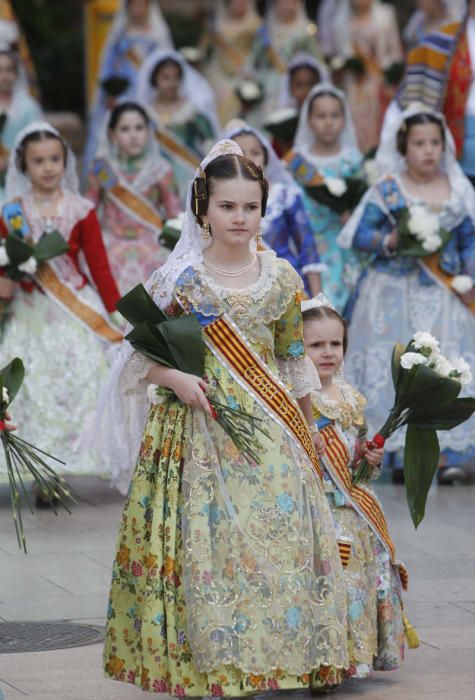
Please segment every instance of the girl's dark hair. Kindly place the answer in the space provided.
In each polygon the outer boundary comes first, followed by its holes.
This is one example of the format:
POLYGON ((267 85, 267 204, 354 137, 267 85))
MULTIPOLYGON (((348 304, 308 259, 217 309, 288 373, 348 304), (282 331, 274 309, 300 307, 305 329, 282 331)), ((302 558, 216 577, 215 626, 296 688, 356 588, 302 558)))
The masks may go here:
POLYGON ((152 87, 155 87, 158 74, 164 67, 172 65, 176 67, 179 71, 180 79, 183 79, 183 69, 179 62, 173 58, 167 57, 156 64, 150 76, 150 83, 152 87))
POLYGON ((268 193, 268 182, 264 177, 262 169, 253 162, 243 156, 232 154, 226 154, 217 157, 207 165, 203 173, 193 181, 191 199, 191 205, 192 211, 201 226, 203 223, 202 216, 208 212, 209 198, 213 191, 214 183, 218 181, 235 179, 240 177, 245 180, 258 182, 260 186, 262 195, 261 204, 261 216, 265 215, 268 193))
POLYGON ((420 113, 411 116, 404 120, 397 133, 396 140, 397 151, 403 156, 406 156, 409 132, 412 127, 417 125, 434 124, 438 126, 440 131, 442 142, 444 148, 446 143, 444 126, 441 120, 434 115, 426 113, 420 113))
POLYGON ((310 101, 308 109, 308 115, 310 116, 313 106, 314 102, 318 99, 322 97, 331 97, 337 100, 341 107, 343 114, 345 114, 345 107, 343 102, 340 97, 330 90, 322 90, 313 96, 310 101))
POLYGON ((47 140, 56 140, 61 144, 63 152, 64 165, 66 168, 67 160, 67 144, 62 138, 62 137, 48 131, 39 130, 26 135, 21 142, 16 152, 16 162, 17 166, 24 175, 27 169, 26 158, 26 149, 29 143, 36 143, 47 140))
POLYGON ((127 101, 119 104, 114 107, 111 113, 108 125, 108 130, 114 130, 117 126, 120 119, 123 114, 129 112, 135 112, 139 114, 144 120, 147 125, 149 124, 149 118, 144 108, 139 104, 135 102, 131 101, 127 101))
POLYGON ((294 67, 289 70, 289 76, 290 82, 297 71, 304 69, 311 71, 317 78, 316 83, 320 83, 322 80, 321 73, 316 67, 306 63, 302 63, 294 67))
POLYGON ((263 151, 264 155, 264 166, 268 166, 269 156, 268 152, 266 148, 259 138, 251 131, 249 131, 244 127, 242 130, 234 134, 233 140, 240 136, 254 136, 259 143, 263 151))
POLYGON ((318 321, 327 318, 336 320, 340 322, 343 328, 343 352, 346 353, 348 345, 348 322, 334 309, 327 306, 321 306, 306 310, 302 314, 303 322, 318 321))

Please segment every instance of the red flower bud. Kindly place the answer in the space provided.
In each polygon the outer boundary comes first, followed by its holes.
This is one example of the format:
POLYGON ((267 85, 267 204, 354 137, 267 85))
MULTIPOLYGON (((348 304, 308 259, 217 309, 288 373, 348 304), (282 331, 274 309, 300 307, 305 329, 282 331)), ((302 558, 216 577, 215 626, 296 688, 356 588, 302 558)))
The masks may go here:
POLYGON ((209 402, 208 402, 210 407, 212 419, 217 420, 218 418, 218 414, 216 410, 213 405, 209 402))
POLYGON ((370 450, 374 449, 375 445, 373 441, 366 441, 366 447, 369 451, 370 450))
POLYGON ((0 420, 0 432, 3 432, 4 431, 6 426, 5 427, 5 422, 2 420, 0 420))
POLYGON ((385 439, 382 435, 378 433, 373 438, 373 443, 376 448, 380 448, 384 447, 385 443, 385 439))

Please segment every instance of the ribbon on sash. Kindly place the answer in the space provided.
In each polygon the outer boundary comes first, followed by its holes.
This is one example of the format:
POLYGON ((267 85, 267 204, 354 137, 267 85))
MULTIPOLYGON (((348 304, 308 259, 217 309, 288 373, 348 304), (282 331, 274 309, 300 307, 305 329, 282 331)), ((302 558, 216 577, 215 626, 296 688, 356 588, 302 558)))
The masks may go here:
POLYGON ((200 164, 199 158, 183 143, 170 131, 157 126, 155 130, 155 136, 158 142, 162 145, 164 149, 170 153, 172 157, 175 156, 179 158, 194 169, 196 169, 200 164))
POLYGON ((382 508, 375 494, 363 485, 359 484, 353 484, 349 465, 351 461, 351 456, 345 441, 336 427, 332 422, 319 430, 324 441, 326 449, 323 459, 325 466, 333 481, 346 497, 353 507, 364 519, 389 554, 392 563, 399 571, 402 587, 407 591, 408 579, 407 571, 402 563, 395 561, 395 547, 390 536, 386 519, 382 508))
POLYGON ((94 162, 93 167, 93 173, 98 179, 102 187, 114 203, 133 218, 138 219, 141 224, 155 232, 156 230, 161 231, 164 224, 163 220, 150 202, 125 183, 120 182, 111 165, 104 159, 99 159, 94 162))
POLYGON ((121 342, 123 338, 122 334, 120 333, 107 322, 105 318, 89 305, 81 300, 68 286, 61 281, 49 263, 45 262, 40 265, 35 275, 35 279, 45 294, 54 300, 67 311, 78 319, 98 335, 111 342, 121 342))
POLYGON ((314 187, 324 185, 324 178, 301 154, 291 149, 284 157, 284 160, 287 164, 291 172, 299 182, 301 184, 305 187, 314 187))
POLYGON ((322 479, 322 472, 307 423, 297 404, 289 394, 282 383, 271 374, 267 366, 242 338, 241 332, 230 319, 223 315, 219 317, 204 317, 192 309, 201 326, 205 342, 214 355, 222 362, 241 385, 245 387, 261 407, 276 420, 286 433, 294 439, 300 448, 304 450, 320 479, 322 479))

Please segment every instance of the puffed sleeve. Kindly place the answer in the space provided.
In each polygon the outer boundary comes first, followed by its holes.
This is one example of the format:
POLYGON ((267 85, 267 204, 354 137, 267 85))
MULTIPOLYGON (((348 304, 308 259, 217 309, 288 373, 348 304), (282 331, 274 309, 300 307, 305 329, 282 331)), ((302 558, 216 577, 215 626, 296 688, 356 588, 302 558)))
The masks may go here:
POLYGON ((380 257, 388 257, 384 247, 384 240, 394 227, 386 213, 373 201, 369 201, 366 205, 358 225, 356 229, 352 244, 355 249, 369 253, 375 253, 380 257))
POLYGON ((322 388, 316 369, 306 354, 303 339, 303 323, 301 309, 301 295, 302 283, 295 272, 295 276, 298 281, 295 292, 292 296, 283 315, 275 323, 275 355, 280 374, 283 381, 292 393, 295 398, 301 398, 313 391, 322 388))

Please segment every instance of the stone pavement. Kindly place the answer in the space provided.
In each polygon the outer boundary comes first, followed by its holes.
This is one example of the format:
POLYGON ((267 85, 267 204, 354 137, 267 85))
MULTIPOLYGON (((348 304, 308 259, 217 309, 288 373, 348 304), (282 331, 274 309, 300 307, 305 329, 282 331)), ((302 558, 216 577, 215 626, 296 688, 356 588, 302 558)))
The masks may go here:
MULTIPOLYGON (((422 648, 407 652, 407 659, 400 671, 375 674, 371 680, 348 682, 335 697, 377 700, 473 700, 475 692, 475 486, 432 487, 426 519, 416 532, 412 526, 401 487, 383 481, 378 486, 400 557, 407 565, 410 575, 410 590, 406 598, 406 612, 422 638, 422 648)), ((25 517, 29 553, 25 556, 18 550, 10 514, 6 487, 0 484, 0 621, 34 621, 71 620, 103 626, 115 538, 123 499, 103 482, 93 477, 78 477, 70 479, 81 500, 71 516, 62 511, 58 517, 46 510, 25 517)), ((66 650, 0 655, 0 694, 7 700, 131 700, 150 697, 136 688, 103 679, 101 665, 101 644, 66 650)), ((310 696, 302 692, 277 694, 281 699, 303 700, 310 696)))

